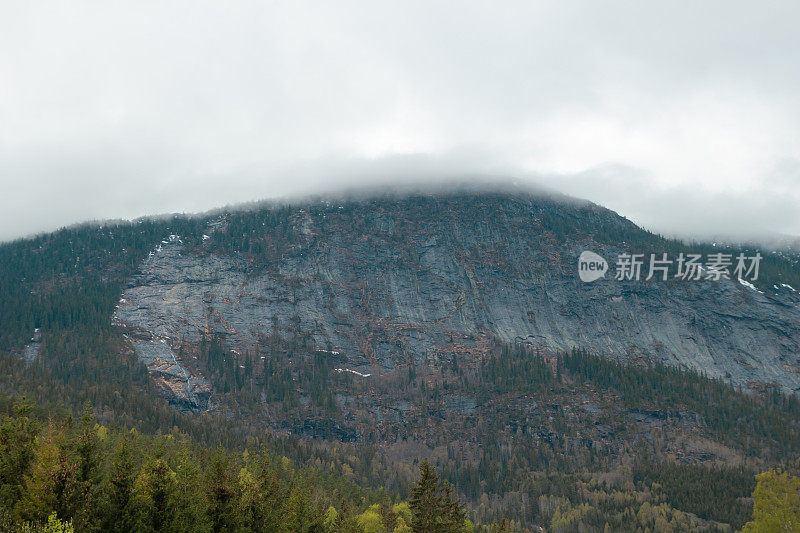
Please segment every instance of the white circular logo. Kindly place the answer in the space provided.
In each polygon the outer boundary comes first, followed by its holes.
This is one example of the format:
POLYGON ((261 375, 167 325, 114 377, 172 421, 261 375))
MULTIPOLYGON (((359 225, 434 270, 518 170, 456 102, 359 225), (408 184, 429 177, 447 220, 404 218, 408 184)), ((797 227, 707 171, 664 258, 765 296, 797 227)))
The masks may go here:
POLYGON ((604 277, 604 276, 608 269, 608 264, 604 258, 594 252, 588 251, 584 251, 579 255, 578 266, 578 271, 580 279, 584 282, 591 282, 604 277))

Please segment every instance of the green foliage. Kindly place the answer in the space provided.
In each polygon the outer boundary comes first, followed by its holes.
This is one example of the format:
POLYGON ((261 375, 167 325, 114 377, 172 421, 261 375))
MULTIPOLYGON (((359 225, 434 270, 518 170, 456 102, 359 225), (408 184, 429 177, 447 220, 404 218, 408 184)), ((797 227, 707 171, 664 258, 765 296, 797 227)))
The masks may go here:
MULTIPOLYGON (((0 529, 14 531, 167 531, 275 531, 287 533, 305 531, 363 531, 353 511, 363 505, 363 498, 349 498, 348 481, 328 479, 323 484, 313 472, 304 472, 292 466, 291 461, 263 450, 253 453, 198 447, 179 434, 147 436, 135 431, 110 430, 95 423, 88 408, 80 420, 49 418, 44 426, 29 417, 30 404, 20 403, 14 416, 4 418, 0 434, 14 437, 3 441, 3 499, 0 508, 0 529), (14 485, 21 487, 18 491, 11 490, 14 485)), ((376 504, 368 509, 365 516, 381 507, 376 504)), ((384 517, 378 512, 379 523, 384 524, 384 517)))
POLYGON ((791 532, 800 531, 800 478, 778 471, 770 470, 756 476, 757 483, 753 496, 754 501, 753 520, 747 523, 743 529, 743 533, 754 533, 791 532))
POLYGON ((640 408, 646 406, 677 414, 682 410, 698 414, 711 431, 737 444, 750 454, 774 454, 781 457, 800 448, 800 401, 797 397, 784 395, 776 388, 768 386, 762 399, 742 393, 723 381, 708 378, 696 372, 656 363, 641 366, 631 365, 590 354, 585 351, 576 349, 559 357, 559 368, 568 371, 575 380, 618 392, 626 406, 640 408))
POLYGON ((134 458, 126 437, 122 435, 119 443, 113 453, 112 462, 108 476, 105 508, 102 513, 103 517, 102 529, 106 531, 119 532, 131 531, 135 526, 137 521, 137 507, 134 501, 134 493, 136 477, 134 458))
POLYGON ((34 458, 27 473, 21 477, 22 488, 19 500, 14 503, 14 513, 18 520, 44 523, 53 512, 60 518, 70 520, 77 516, 83 505, 86 495, 86 485, 80 482, 78 460, 74 452, 74 441, 68 433, 73 428, 51 421, 46 426, 44 432, 38 436, 34 458))
POLYGON ((657 487, 656 491, 663 494, 667 502, 675 508, 694 513, 702 518, 730 524, 736 528, 740 528, 750 516, 751 506, 744 502, 753 489, 754 483, 752 474, 743 468, 715 468, 675 463, 642 461, 634 470, 633 480, 638 483, 644 482, 648 485, 657 487))
POLYGON ((74 533, 74 529, 71 521, 65 521, 58 519, 55 512, 50 514, 47 521, 43 529, 43 533, 74 533))
POLYGON ((420 465, 419 476, 411 490, 409 505, 412 515, 411 528, 414 532, 445 533, 463 533, 466 528, 466 514, 461 504, 453 494, 450 484, 442 480, 425 458, 420 465))
POLYGON ((28 470, 35 453, 34 437, 39 433, 39 423, 29 417, 33 406, 24 399, 14 406, 15 417, 4 417, 0 430, 0 507, 10 509, 20 497, 20 481, 28 470))
POLYGON ((549 390, 557 384, 556 377, 541 356, 519 346, 503 345, 500 351, 481 361, 479 381, 476 385, 475 389, 482 399, 487 399, 493 395, 514 392, 540 392, 549 390))
POLYGON ((122 284, 138 264, 159 241, 171 233, 185 235, 184 241, 192 242, 202 226, 200 220, 183 217, 174 217, 170 219, 145 219, 130 223, 114 223, 76 226, 28 239, 0 244, 0 350, 21 346, 37 327, 48 332, 62 331, 74 328, 85 328, 91 331, 107 331, 110 326, 109 317, 119 299, 122 284))

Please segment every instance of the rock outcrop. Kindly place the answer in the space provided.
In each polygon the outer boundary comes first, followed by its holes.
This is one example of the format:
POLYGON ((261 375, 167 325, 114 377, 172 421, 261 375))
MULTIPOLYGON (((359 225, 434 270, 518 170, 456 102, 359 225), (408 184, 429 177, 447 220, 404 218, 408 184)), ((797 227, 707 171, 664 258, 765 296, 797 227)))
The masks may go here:
MULTIPOLYGON (((169 344, 199 342, 203 333, 218 333, 232 350, 249 350, 261 339, 290 330, 307 336, 311 346, 340 353, 350 369, 364 373, 392 367, 399 362, 478 357, 492 338, 556 349, 579 347, 619 358, 657 360, 694 369, 742 385, 777 382, 785 391, 800 391, 800 295, 791 286, 776 284, 762 291, 727 278, 719 281, 645 280, 618 281, 613 279, 613 259, 629 248, 602 235, 638 231, 631 223, 609 211, 590 204, 526 195, 472 193, 301 204, 288 211, 291 239, 271 242, 269 258, 229 247, 230 230, 224 217, 210 225, 200 245, 188 248, 176 237, 164 241, 142 264, 123 295, 113 320, 147 337, 133 345, 154 372, 166 372, 185 385, 187 401, 201 403, 190 381, 202 377, 187 374, 169 344), (577 276, 577 258, 583 250, 591 250, 610 260, 612 270, 602 279, 584 284, 577 276), (571 222, 561 232, 553 230, 552 219, 571 222), (157 365, 167 362, 173 370, 158 370, 157 365), (582 233, 582 227, 600 229, 582 233), (153 355, 152 346, 164 351, 153 355)), ((254 210, 250 215, 257 222, 262 211, 254 210)), ((642 250, 659 254, 662 249, 642 250)))

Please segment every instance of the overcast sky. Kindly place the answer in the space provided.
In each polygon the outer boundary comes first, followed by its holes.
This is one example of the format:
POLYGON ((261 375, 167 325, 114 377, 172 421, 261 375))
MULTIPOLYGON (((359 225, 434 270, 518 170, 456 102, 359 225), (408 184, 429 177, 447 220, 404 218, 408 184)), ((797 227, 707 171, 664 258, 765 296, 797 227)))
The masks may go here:
POLYGON ((375 181, 460 177, 500 177, 537 182, 609 207, 647 227, 668 234, 749 236, 769 232, 800 234, 800 2, 739 1, 521 2, 218 2, 32 2, 22 0, 0 2, 0 240, 90 219, 128 218, 155 213, 204 210, 222 205, 375 181))

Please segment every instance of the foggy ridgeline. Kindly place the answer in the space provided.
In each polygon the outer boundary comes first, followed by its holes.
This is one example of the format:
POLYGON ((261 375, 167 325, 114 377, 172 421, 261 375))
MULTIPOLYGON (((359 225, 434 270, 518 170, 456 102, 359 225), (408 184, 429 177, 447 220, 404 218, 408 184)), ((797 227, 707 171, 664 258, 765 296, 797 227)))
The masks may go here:
POLYGON ((479 189, 397 193, 258 204, 206 214, 78 226, 0 245, 0 406, 6 416, 0 430, 0 530, 373 531, 526 531, 732 531, 747 527, 760 532, 796 519, 800 462, 800 362, 800 268, 796 249, 762 250, 760 277, 749 286, 738 281, 615 281, 612 275, 587 285, 577 278, 577 256, 590 249, 611 262, 619 253, 754 253, 756 248, 683 243, 651 234, 603 207, 541 192, 479 189))

